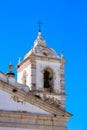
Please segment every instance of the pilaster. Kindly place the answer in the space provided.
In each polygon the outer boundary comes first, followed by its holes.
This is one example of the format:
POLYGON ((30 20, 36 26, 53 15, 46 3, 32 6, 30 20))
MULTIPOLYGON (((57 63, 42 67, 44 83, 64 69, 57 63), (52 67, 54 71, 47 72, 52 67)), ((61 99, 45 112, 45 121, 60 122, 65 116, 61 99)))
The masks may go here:
POLYGON ((36 61, 34 60, 30 60, 31 64, 31 90, 36 90, 36 61))

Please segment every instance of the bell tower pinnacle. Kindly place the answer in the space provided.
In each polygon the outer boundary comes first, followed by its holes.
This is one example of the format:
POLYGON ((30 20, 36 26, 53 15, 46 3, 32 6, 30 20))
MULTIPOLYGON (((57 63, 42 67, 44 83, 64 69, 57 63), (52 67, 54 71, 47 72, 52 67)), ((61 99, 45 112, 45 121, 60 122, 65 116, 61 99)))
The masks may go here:
POLYGON ((30 50, 25 56, 23 61, 19 63, 18 68, 18 82, 24 84, 26 84, 32 92, 33 93, 36 95, 41 97, 42 98, 54 98, 54 100, 58 100, 60 103, 60 107, 63 109, 65 109, 65 97, 64 74, 64 65, 65 61, 63 53, 62 52, 61 56, 57 55, 57 54, 54 50, 47 46, 46 42, 42 36, 41 33, 41 23, 38 23, 39 27, 38 35, 34 43, 33 49, 30 50), (44 95, 45 93, 45 97, 44 95))

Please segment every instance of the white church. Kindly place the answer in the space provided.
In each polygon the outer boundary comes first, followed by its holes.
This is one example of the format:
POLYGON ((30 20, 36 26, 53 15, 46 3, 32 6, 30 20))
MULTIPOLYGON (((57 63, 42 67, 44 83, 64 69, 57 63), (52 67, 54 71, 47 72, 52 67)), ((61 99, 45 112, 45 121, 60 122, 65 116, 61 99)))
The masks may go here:
POLYGON ((25 55, 23 61, 18 63, 17 68, 17 81, 15 80, 14 75, 15 75, 13 71, 12 70, 13 66, 11 63, 9 66, 9 72, 6 74, 0 72, 0 130, 67 130, 66 124, 72 115, 68 112, 66 110, 66 98, 64 80, 65 82, 64 75, 64 65, 65 61, 63 53, 59 57, 57 54, 53 49, 48 47, 42 35, 40 28, 39 27, 38 35, 35 41, 34 40, 34 45, 32 49, 25 55))

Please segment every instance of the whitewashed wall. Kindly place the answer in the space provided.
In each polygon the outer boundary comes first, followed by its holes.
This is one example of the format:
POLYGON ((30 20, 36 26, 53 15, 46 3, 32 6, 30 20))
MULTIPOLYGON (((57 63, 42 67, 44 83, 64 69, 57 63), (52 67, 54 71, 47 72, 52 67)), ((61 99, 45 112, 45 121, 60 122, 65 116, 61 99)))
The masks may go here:
POLYGON ((43 110, 31 104, 25 102, 22 104, 21 102, 17 103, 18 102, 14 101, 10 94, 8 94, 5 92, 1 90, 0 91, 0 110, 13 111, 24 111, 32 113, 45 114, 51 114, 47 112, 46 112, 43 110))
POLYGON ((30 90, 31 88, 30 89, 31 85, 31 79, 32 81, 31 76, 31 64, 27 64, 26 66, 22 65, 21 68, 18 69, 17 77, 17 81, 22 84, 23 84, 23 74, 26 70, 27 75, 26 78, 26 85, 29 86, 30 90), (23 68, 23 66, 24 66, 24 67, 23 68))

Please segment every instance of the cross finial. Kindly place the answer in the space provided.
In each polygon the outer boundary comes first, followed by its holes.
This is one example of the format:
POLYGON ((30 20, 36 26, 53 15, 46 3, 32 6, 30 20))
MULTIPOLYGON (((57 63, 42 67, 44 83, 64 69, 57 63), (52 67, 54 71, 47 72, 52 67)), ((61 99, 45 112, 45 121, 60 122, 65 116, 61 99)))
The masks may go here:
POLYGON ((37 31, 41 32, 41 24, 43 23, 39 22, 38 23, 39 30, 37 31))

